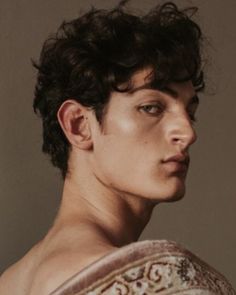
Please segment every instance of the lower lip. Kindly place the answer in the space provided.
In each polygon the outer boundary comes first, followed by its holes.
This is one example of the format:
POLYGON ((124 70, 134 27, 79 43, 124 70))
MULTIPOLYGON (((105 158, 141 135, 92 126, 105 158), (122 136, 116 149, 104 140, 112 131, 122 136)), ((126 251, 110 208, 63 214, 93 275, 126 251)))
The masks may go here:
POLYGON ((187 165, 186 164, 175 161, 171 161, 164 163, 165 167, 169 170, 167 171, 171 172, 186 173, 188 169, 187 165))

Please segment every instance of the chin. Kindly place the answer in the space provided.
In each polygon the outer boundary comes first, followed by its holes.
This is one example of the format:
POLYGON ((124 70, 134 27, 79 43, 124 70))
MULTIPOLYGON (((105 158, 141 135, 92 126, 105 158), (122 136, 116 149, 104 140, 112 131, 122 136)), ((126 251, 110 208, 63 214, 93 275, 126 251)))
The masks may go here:
POLYGON ((169 193, 164 201, 169 202, 173 202, 181 200, 184 196, 185 194, 186 188, 185 190, 185 185, 183 184, 178 186, 177 186, 173 191, 169 193))
POLYGON ((183 198, 185 194, 185 192, 180 192, 176 193, 176 194, 169 197, 165 200, 163 201, 166 202, 175 202, 180 200, 183 199, 183 198))
POLYGON ((166 194, 168 194, 167 201, 169 201, 169 202, 181 200, 184 196, 186 191, 185 180, 185 178, 179 177, 174 177, 170 183, 169 182, 168 188, 170 191, 166 194))
POLYGON ((161 202, 175 202, 180 200, 184 197, 186 189, 185 188, 185 184, 181 182, 182 183, 175 184, 175 185, 171 187, 171 185, 164 191, 163 192, 161 197, 159 196, 160 203, 161 202))
POLYGON ((146 194, 146 198, 150 199, 155 203, 174 202, 181 200, 184 197, 185 193, 185 186, 180 187, 180 185, 177 189, 177 187, 170 189, 170 186, 169 188, 164 190, 161 192, 153 191, 153 193, 146 194))

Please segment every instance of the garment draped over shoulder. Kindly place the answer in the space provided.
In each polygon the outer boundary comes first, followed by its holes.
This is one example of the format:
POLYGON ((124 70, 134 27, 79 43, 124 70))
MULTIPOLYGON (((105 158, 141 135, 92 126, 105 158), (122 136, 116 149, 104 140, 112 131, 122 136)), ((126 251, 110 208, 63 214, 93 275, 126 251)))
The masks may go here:
POLYGON ((163 240, 147 240, 132 243, 112 252, 96 261, 79 272, 56 289, 51 295, 109 295, 128 295, 135 294, 142 295, 157 294, 164 295, 177 294, 188 295, 192 294, 197 295, 211 295, 215 294, 230 295, 235 295, 236 293, 226 278, 198 257, 175 242, 163 240))

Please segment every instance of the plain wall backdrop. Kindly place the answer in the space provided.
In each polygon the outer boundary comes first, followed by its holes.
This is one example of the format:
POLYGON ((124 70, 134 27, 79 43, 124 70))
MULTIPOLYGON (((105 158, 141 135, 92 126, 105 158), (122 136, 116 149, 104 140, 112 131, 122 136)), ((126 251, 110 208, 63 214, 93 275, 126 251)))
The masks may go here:
MULTIPOLYGON (((119 1, 79 0, 40 0, 0 0, 0 7, 0 203, 0 272, 21 257, 38 241, 44 236, 52 223, 59 205, 62 185, 59 172, 52 167, 46 156, 41 153, 42 137, 41 123, 32 110, 33 93, 36 73, 31 65, 30 58, 38 58, 43 41, 50 33, 54 32, 63 20, 73 18, 89 8, 91 4, 101 8, 112 7, 119 1)), ((199 6, 199 14, 197 18, 208 40, 207 56, 210 57, 207 69, 207 78, 208 88, 205 95, 201 95, 201 103, 197 114, 198 120, 196 127, 199 139, 191 149, 191 163, 187 181, 187 192, 184 199, 175 203, 162 204, 156 207, 151 220, 140 239, 169 239, 177 241, 202 258, 225 275, 236 288, 236 214, 236 191, 235 187, 236 177, 235 153, 236 149, 235 121, 236 117, 236 80, 235 76, 236 62, 235 56, 236 48, 236 0, 210 0, 204 1, 196 0, 174 1, 182 6, 193 5, 199 6)), ((151 0, 147 1, 133 0, 129 6, 144 11, 161 2, 151 0)))

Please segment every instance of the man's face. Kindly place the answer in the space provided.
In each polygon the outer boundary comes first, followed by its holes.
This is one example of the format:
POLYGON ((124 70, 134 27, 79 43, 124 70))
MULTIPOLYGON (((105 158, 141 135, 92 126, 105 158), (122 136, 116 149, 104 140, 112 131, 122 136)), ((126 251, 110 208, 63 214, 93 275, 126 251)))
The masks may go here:
POLYGON ((197 109, 198 101, 195 91, 191 82, 178 83, 169 85, 170 91, 162 92, 154 89, 142 88, 148 81, 144 79, 147 77, 148 71, 141 71, 133 76, 134 90, 132 93, 120 93, 116 92, 112 93, 104 120, 104 132, 99 132, 99 128, 94 134, 94 147, 92 161, 92 165, 94 172, 99 179, 108 186, 115 190, 155 201, 171 201, 179 199, 185 194, 185 181, 188 165, 188 150, 190 146, 196 140, 196 136, 193 126, 192 118, 197 109), (170 161, 165 161, 174 156, 178 157, 170 161), (184 164, 179 162, 186 160, 184 164))

